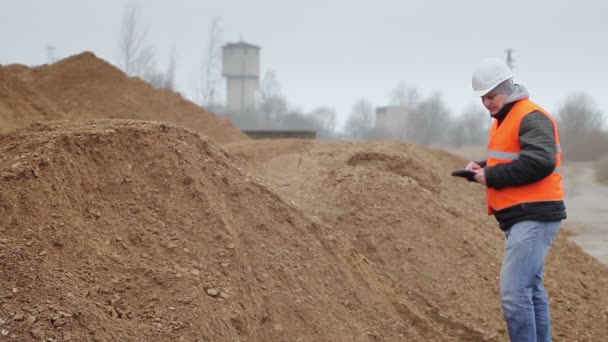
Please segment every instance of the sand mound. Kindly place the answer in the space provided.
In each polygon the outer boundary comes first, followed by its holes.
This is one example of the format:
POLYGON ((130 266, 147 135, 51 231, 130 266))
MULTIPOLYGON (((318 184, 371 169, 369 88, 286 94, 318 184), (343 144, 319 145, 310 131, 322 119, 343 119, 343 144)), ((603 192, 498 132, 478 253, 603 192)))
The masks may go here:
POLYGON ((0 110, 0 123, 5 122, 2 126, 3 131, 24 126, 40 119, 88 119, 111 118, 163 121, 172 122, 192 130, 200 132, 219 142, 224 142, 247 139, 245 135, 233 126, 228 120, 209 113, 172 91, 155 89, 140 79, 127 77, 123 72, 89 52, 63 59, 55 64, 32 68, 21 66, 0 67, 0 103, 9 109, 0 110), (23 103, 32 105, 37 111, 24 109, 23 103), (13 88, 13 93, 6 93, 5 87, 13 88), (9 105, 15 101, 22 105, 9 105), (13 87, 17 79, 19 87, 13 87))
POLYGON ((15 67, 0 67, 0 131, 9 131, 28 123, 40 120, 57 120, 63 118, 63 114, 61 110, 44 96, 35 91, 20 78, 15 74, 23 72, 26 67, 15 67))
MULTIPOLYGON (((461 340, 479 340, 471 333, 475 330, 500 341, 507 338, 498 296, 498 277, 503 250, 504 237, 493 219, 484 213, 484 195, 481 187, 449 176, 450 171, 464 166, 465 160, 444 152, 404 143, 390 142, 361 142, 319 143, 298 147, 291 153, 286 151, 284 144, 295 146, 293 142, 250 142, 225 145, 229 151, 245 156, 253 163, 252 170, 284 198, 290 200, 308 214, 329 225, 333 231, 353 243, 358 250, 403 286, 396 291, 415 292, 428 307, 414 307, 429 318, 441 323, 446 332, 442 339, 452 336, 455 326, 470 327, 461 340), (257 163, 250 151, 266 157, 257 163), (279 151, 275 157, 270 157, 275 150, 279 151)), ((569 341, 582 340, 601 341, 608 333, 608 270, 565 239, 563 231, 551 251, 546 270, 546 285, 551 296, 555 339, 569 341)))
POLYGON ((283 201, 274 193, 235 166, 234 159, 199 134, 166 124, 111 120, 103 121, 45 123, 0 136, 0 273, 0 328, 18 340, 36 339, 112 341, 297 341, 438 340, 445 336, 441 325, 418 310, 420 298, 415 292, 397 294, 399 285, 346 242, 283 201))
MULTIPOLYGON (((33 68, 16 65, 0 68, 0 131, 9 132, 0 136, 0 332, 14 340, 115 341, 504 341, 506 334, 499 303, 497 278, 503 251, 503 237, 494 220, 483 213, 484 199, 481 187, 448 177, 450 170, 461 167, 465 161, 447 153, 398 142, 372 142, 250 141, 227 121, 197 107, 171 91, 154 89, 140 80, 126 77, 122 72, 88 52, 48 66, 33 68), (133 120, 81 120, 102 118, 137 119, 133 120), (212 141, 224 142, 226 153, 212 141)), ((562 231, 549 255, 546 284, 552 299, 555 339, 567 341, 602 341, 608 333, 608 270, 565 239, 562 231)))

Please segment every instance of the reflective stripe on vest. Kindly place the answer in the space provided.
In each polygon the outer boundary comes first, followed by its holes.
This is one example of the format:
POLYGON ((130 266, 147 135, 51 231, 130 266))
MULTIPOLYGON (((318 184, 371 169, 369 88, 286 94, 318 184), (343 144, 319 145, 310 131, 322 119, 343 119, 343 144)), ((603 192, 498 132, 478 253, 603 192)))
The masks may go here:
POLYGON ((539 111, 547 115, 553 124, 556 142, 556 167, 551 174, 537 182, 520 186, 506 187, 499 190, 487 187, 488 214, 492 214, 496 210, 501 210, 519 204, 531 202, 554 201, 563 200, 563 196, 561 168, 561 147, 556 123, 552 116, 538 105, 528 99, 523 99, 516 103, 499 126, 494 119, 490 131, 487 160, 487 166, 493 166, 497 164, 510 162, 519 158, 520 154, 519 133, 519 128, 522 120, 525 115, 534 111, 539 111))
MULTIPOLYGON (((509 152, 497 150, 488 150, 487 153, 487 157, 490 158, 503 159, 507 159, 511 160, 518 159, 520 154, 517 152, 509 152)), ((557 153, 561 153, 561 147, 558 143, 556 146, 556 151, 557 153)))
POLYGON ((487 155, 488 158, 505 159, 513 160, 514 159, 518 159, 519 157, 519 153, 512 152, 508 152, 496 150, 488 150, 487 155))

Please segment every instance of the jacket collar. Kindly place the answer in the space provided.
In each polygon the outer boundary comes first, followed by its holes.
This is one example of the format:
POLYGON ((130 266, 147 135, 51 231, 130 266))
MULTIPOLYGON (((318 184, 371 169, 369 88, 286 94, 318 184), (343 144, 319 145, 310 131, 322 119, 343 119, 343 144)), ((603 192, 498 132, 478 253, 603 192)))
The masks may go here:
POLYGON ((517 101, 516 102, 512 102, 504 105, 501 110, 500 110, 496 113, 492 115, 491 116, 498 121, 498 125, 500 125, 509 112, 510 111, 517 101))
POLYGON ((491 116, 498 121, 498 125, 500 125, 509 112, 517 102, 523 99, 529 98, 529 93, 523 85, 519 84, 513 84, 514 90, 512 94, 508 96, 506 100, 506 104, 496 113, 491 116))

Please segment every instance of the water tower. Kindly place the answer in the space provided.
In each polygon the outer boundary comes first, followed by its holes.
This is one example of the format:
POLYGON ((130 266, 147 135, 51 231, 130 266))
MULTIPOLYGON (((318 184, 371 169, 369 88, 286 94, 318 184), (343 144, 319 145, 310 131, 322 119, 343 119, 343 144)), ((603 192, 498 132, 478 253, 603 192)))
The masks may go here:
POLYGON ((242 115, 245 111, 253 106, 255 102, 255 96, 258 89, 260 69, 259 54, 260 47, 242 41, 237 43, 229 43, 223 46, 222 54, 223 70, 223 75, 227 81, 227 112, 242 115))

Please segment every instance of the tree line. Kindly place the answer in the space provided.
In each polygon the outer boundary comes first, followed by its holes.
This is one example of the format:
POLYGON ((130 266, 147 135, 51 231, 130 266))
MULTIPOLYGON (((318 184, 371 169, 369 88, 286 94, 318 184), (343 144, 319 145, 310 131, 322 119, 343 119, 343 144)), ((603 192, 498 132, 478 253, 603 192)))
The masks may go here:
MULTIPOLYGON (((426 97, 421 96, 417 89, 402 82, 389 93, 387 105, 401 108, 407 116, 407 120, 396 121, 388 130, 376 124, 376 106, 363 97, 353 104, 343 129, 338 131, 336 109, 323 105, 306 112, 290 105, 287 98, 282 92, 276 73, 269 71, 262 78, 255 105, 241 113, 228 113, 219 100, 221 92, 221 60, 222 32, 220 18, 212 18, 208 33, 207 42, 197 72, 198 76, 193 85, 193 100, 210 111, 228 116, 237 127, 243 129, 288 130, 316 130, 318 139, 393 139, 410 141, 424 145, 459 147, 465 145, 484 145, 487 141, 487 131, 491 120, 486 110, 479 104, 472 104, 458 115, 454 115, 438 92, 426 97)), ((608 154, 608 138, 605 129, 606 118, 590 95, 583 93, 573 93, 566 98, 554 114, 558 122, 565 157, 574 160, 589 160, 602 158, 608 154)), ((127 75, 139 77, 156 87, 175 89, 176 58, 173 53, 166 69, 159 68, 153 50, 146 40, 146 30, 141 24, 138 7, 128 4, 124 12, 119 42, 120 64, 127 75)))

